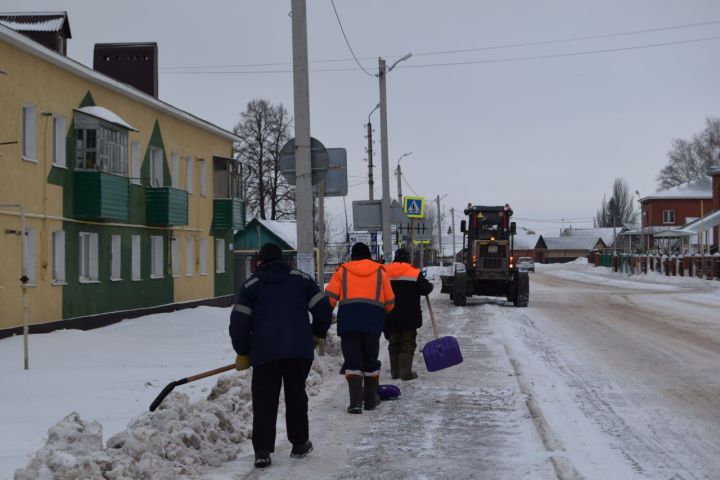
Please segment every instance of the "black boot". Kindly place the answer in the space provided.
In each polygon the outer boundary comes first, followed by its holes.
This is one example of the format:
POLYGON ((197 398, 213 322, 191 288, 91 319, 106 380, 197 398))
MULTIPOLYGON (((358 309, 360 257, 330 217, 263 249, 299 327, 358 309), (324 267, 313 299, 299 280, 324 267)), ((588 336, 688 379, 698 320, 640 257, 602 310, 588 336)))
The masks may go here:
POLYGON ((347 412, 351 414, 362 414, 363 394, 363 376, 359 375, 350 375, 346 377, 348 382, 350 402, 347 412))
POLYGON ((269 452, 261 451, 255 453, 255 459, 254 464, 256 468, 263 468, 267 467, 271 465, 271 458, 269 452))
POLYGON ((390 363, 391 377, 392 379, 396 379, 400 378, 399 367, 399 354, 391 354, 389 355, 390 363))
POLYGON ((399 369, 400 379, 406 381, 415 379, 419 376, 412 369, 412 365, 414 357, 414 354, 410 353, 401 353, 399 356, 399 369))
POLYGON ((364 409, 367 410, 373 410, 380 404, 380 399, 377 391, 379 384, 379 376, 366 376, 364 379, 364 389, 363 393, 364 409))

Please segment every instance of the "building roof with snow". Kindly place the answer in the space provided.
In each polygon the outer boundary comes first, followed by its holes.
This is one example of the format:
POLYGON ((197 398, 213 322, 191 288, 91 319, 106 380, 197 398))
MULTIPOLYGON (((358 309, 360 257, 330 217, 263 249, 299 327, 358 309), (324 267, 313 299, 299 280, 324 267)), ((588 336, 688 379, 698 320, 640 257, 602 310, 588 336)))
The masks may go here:
POLYGON ((0 14, 0 23, 11 29, 21 32, 63 32, 66 38, 71 38, 70 27, 67 12, 62 11, 56 12, 1 13, 0 14))
POLYGON ((98 106, 84 106, 86 107, 76 108, 74 110, 118 126, 134 131, 139 131, 129 124, 118 115, 104 107, 98 106))
POLYGON ((297 249, 297 221, 281 221, 273 220, 257 219, 262 225, 294 249, 297 249))
POLYGON ((519 233, 514 236, 513 243, 514 250, 533 250, 535 249, 539 239, 543 236, 534 234, 519 233))
POLYGON ((246 226, 244 230, 239 231, 235 234, 234 241, 234 250, 245 251, 257 251, 264 243, 271 242, 277 244, 283 251, 295 251, 297 248, 297 225, 296 221, 281 221, 253 218, 246 226))
POLYGON ((705 177, 695 181, 689 182, 667 189, 658 191, 655 193, 639 199, 643 203, 649 200, 676 199, 712 199, 712 183, 710 178, 705 177))
POLYGON ((561 233, 561 237, 588 237, 601 238, 606 245, 612 245, 614 242, 615 236, 620 234, 622 231, 626 229, 624 226, 617 226, 614 230, 612 227, 602 228, 589 228, 585 229, 573 228, 572 227, 563 229, 561 233))
POLYGON ((543 237, 543 238, 548 250, 581 250, 588 251, 600 248, 604 248, 607 246, 600 236, 592 237, 575 236, 577 237, 543 237))

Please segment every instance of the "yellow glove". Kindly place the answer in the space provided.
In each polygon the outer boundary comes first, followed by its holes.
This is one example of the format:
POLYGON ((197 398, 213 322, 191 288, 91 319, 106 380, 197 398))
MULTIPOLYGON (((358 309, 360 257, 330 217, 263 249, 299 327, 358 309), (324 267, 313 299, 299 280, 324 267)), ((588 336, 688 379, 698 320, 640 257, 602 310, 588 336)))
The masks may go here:
POLYGON ((251 360, 249 355, 237 355, 236 357, 235 364, 236 370, 241 371, 250 368, 251 364, 251 360))
POLYGON ((323 338, 319 338, 321 337, 314 336, 313 339, 315 348, 321 348, 323 345, 324 347, 325 339, 323 338))

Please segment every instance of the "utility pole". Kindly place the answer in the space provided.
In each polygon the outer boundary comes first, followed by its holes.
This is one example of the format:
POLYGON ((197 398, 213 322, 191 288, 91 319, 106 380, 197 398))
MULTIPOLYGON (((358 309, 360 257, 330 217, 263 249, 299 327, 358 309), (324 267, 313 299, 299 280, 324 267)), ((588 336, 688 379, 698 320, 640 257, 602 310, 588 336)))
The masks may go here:
POLYGON ((455 209, 450 207, 452 226, 451 224, 452 240, 453 249, 452 254, 452 262, 451 267, 455 262, 456 249, 455 234, 454 211, 455 209))
POLYGON ((373 168, 372 131, 372 126, 370 121, 370 117, 368 115, 367 132, 367 137, 368 143, 367 147, 368 161, 368 172, 369 200, 374 200, 374 191, 373 168))
POLYGON ((325 252, 325 247, 324 238, 325 234, 324 215, 324 199, 325 181, 324 179, 320 181, 318 191, 318 216, 319 218, 318 233, 319 238, 318 243, 318 284, 323 291, 324 289, 324 274, 325 252))
POLYGON ((392 258, 392 242, 390 222, 390 201, 388 144, 386 78, 386 74, 391 71, 399 63, 406 60, 411 57, 410 52, 399 59, 388 69, 385 60, 379 57, 379 70, 378 74, 380 95, 381 137, 382 181, 382 199, 381 206, 383 233, 383 253, 386 259, 392 258))
POLYGON ((440 198, 439 193, 436 197, 437 207, 438 229, 439 254, 438 257, 440 266, 443 266, 442 256, 443 252, 442 238, 441 215, 440 198))
POLYGON ((396 167, 397 184, 398 198, 398 202, 401 207, 403 206, 402 193, 401 177, 402 175, 400 163, 398 161, 397 169, 396 167))
POLYGON ((387 71, 385 59, 379 58, 379 74, 378 72, 380 95, 381 146, 382 199, 381 202, 381 212, 383 239, 383 254, 386 259, 392 258, 390 215, 390 200, 388 146, 386 83, 386 77, 387 71))
POLYGON ((293 66, 293 80, 295 136, 296 184, 297 255, 297 268, 314 277, 313 244, 313 200, 311 178, 310 116, 309 105, 309 84, 307 38, 306 0, 291 0, 292 34, 293 66))

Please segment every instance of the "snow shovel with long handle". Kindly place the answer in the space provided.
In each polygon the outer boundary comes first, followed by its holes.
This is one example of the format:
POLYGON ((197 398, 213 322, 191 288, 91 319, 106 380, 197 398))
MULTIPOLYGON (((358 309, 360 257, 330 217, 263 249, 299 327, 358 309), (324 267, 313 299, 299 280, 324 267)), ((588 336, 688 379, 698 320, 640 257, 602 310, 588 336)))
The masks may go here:
POLYGON ((151 412, 155 411, 164 399, 175 387, 204 378, 212 376, 235 369, 236 367, 235 363, 194 375, 171 382, 164 388, 151 404, 149 408, 151 412))
POLYGON ((435 339, 425 344, 422 351, 424 359, 428 372, 432 372, 444 369, 462 363, 463 359, 457 339, 451 336, 440 337, 438 331, 429 297, 426 297, 428 308, 433 328, 435 339))

